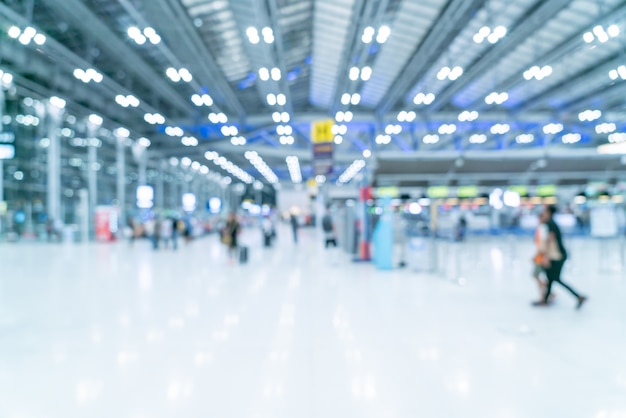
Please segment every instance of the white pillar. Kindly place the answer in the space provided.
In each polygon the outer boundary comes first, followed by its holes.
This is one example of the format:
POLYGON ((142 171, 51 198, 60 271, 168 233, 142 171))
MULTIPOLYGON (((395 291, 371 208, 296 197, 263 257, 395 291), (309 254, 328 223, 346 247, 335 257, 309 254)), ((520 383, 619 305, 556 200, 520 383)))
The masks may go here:
POLYGON ((116 198, 119 204, 120 216, 120 225, 126 225, 126 183, 125 147, 126 139, 120 136, 116 136, 116 198))
POLYGON ((48 218, 54 222, 63 221, 61 215, 61 146, 59 134, 63 112, 64 111, 51 104, 46 103, 46 112, 47 134, 50 141, 47 156, 47 206, 48 218))
POLYGON ((95 213, 98 199, 97 172, 97 145, 99 141, 96 137, 97 127, 90 126, 88 136, 89 134, 89 144, 87 152, 88 168, 88 202, 89 206, 88 211, 89 229, 91 238, 95 236, 95 213))

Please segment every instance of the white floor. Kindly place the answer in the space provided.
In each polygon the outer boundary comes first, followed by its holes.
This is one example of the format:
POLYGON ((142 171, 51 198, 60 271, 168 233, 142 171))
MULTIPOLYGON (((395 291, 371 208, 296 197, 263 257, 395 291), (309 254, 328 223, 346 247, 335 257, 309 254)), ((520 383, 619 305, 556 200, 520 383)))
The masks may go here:
POLYGON ((355 264, 343 257, 331 261, 313 231, 303 231, 297 249, 285 230, 276 249, 263 250, 256 244, 261 240, 252 233, 245 238, 251 247, 251 261, 246 265, 228 263, 216 236, 201 240, 175 251, 151 251, 147 242, 91 245, 0 244, 0 418, 148 418, 171 417, 277 418, 532 417, 603 418, 626 417, 626 272, 620 272, 616 243, 608 244, 608 260, 600 272, 598 243, 590 241, 569 241, 572 257, 564 278, 591 298, 581 311, 574 310, 575 300, 559 288, 553 308, 532 308, 529 303, 538 293, 529 277, 531 248, 526 238, 477 239, 464 245, 444 244, 441 274, 416 273, 409 270, 378 271, 369 263, 355 264))

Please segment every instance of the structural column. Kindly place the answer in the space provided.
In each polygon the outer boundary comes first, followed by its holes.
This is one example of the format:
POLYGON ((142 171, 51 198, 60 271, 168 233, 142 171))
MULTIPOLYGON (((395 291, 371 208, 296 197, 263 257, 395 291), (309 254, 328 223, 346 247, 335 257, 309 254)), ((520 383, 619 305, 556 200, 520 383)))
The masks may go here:
POLYGON ((97 152, 99 140, 96 136, 98 129, 98 127, 90 123, 88 128, 89 144, 87 152, 88 168, 88 202, 89 204, 88 213, 90 237, 94 237, 95 229, 95 213, 98 199, 97 176, 98 169, 97 156, 97 152))
POLYGON ((159 165, 159 171, 157 175, 155 187, 155 206, 160 209, 165 209, 164 190, 164 176, 166 175, 167 165, 168 165, 166 161, 161 161, 159 165))
POLYGON ((48 218, 54 222, 64 222, 61 218, 61 147, 59 131, 63 114, 63 110, 55 106, 48 102, 46 105, 46 111, 47 135, 49 140, 49 144, 47 156, 47 208, 48 218))
POLYGON ((126 138, 116 135, 116 198, 118 202, 119 208, 120 223, 125 225, 126 221, 126 161, 125 154, 126 138))

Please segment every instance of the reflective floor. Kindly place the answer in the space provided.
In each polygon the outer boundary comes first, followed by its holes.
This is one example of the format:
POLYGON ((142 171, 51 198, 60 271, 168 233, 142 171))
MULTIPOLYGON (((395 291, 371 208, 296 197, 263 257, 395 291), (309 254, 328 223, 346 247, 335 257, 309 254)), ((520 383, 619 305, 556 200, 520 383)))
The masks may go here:
POLYGON ((538 293, 530 277, 531 239, 476 238, 465 244, 442 244, 439 274, 420 273, 411 270, 377 271, 371 264, 350 262, 343 254, 325 252, 315 231, 302 230, 299 246, 293 246, 289 232, 282 230, 276 248, 262 249, 259 235, 249 232, 242 238, 250 247, 250 263, 243 265, 229 262, 215 235, 172 251, 152 251, 147 242, 85 245, 0 243, 0 418, 149 418, 161 417, 294 418, 515 417, 626 418, 626 280, 614 242, 605 248, 590 240, 568 241, 572 256, 563 278, 591 298, 581 311, 574 310, 575 300, 558 287, 555 305, 549 308, 531 308, 530 303, 538 293), (599 266, 600 253, 607 255, 599 266))

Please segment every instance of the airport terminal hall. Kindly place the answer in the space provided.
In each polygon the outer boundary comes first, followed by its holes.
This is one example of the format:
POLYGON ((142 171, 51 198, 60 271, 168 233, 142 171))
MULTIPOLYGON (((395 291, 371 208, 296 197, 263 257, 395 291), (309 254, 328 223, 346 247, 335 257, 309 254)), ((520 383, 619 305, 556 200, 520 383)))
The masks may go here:
POLYGON ((626 0, 0 0, 0 418, 626 418, 626 0))

